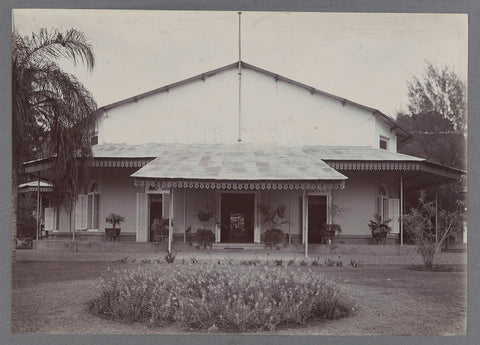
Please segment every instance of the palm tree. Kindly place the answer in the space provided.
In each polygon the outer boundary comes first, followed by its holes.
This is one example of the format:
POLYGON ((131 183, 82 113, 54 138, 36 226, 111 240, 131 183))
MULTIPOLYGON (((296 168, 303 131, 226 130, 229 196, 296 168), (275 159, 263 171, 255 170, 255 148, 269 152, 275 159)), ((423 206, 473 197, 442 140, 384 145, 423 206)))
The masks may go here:
POLYGON ((17 211, 18 185, 22 169, 22 162, 35 158, 52 157, 53 166, 50 178, 54 184, 54 193, 57 204, 63 202, 72 207, 81 174, 77 167, 80 160, 80 166, 86 166, 86 159, 91 156, 89 137, 93 127, 96 104, 92 96, 74 76, 65 72, 59 67, 58 62, 69 59, 75 66, 79 61, 92 71, 95 63, 92 46, 88 42, 84 34, 74 29, 63 32, 54 29, 50 30, 42 29, 38 34, 32 33, 31 37, 23 37, 14 31, 12 37, 12 195, 12 259, 15 260, 15 252, 17 229, 17 211))

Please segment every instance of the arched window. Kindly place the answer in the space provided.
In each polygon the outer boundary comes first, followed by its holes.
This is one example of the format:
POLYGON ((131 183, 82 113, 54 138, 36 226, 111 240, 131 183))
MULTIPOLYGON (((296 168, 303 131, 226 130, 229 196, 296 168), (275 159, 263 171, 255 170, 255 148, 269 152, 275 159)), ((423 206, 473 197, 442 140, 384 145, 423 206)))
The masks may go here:
POLYGON ((387 189, 382 184, 379 189, 378 196, 377 212, 380 216, 382 220, 386 220, 389 216, 388 211, 389 207, 388 202, 388 194, 387 189))

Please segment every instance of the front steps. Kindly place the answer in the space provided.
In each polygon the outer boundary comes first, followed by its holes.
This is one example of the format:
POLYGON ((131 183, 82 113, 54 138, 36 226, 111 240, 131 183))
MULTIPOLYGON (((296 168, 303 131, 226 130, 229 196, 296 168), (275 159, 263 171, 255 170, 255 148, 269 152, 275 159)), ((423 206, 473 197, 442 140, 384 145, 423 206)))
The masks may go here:
MULTIPOLYGON (((128 241, 79 241, 73 242, 69 240, 55 240, 51 239, 34 241, 33 246, 34 249, 48 250, 59 250, 89 252, 108 252, 131 253, 164 253, 167 249, 167 243, 140 243, 128 241)), ((173 242, 173 249, 178 252, 197 253, 204 252, 221 253, 236 252, 248 254, 263 253, 274 253, 283 254, 294 253, 301 254, 305 252, 305 248, 302 244, 281 245, 277 248, 265 248, 264 243, 216 243, 212 244, 212 248, 197 248, 196 243, 191 244, 180 242, 173 242)), ((332 255, 356 254, 357 255, 390 255, 415 254, 415 246, 411 245, 369 244, 333 244, 329 245, 311 244, 308 248, 308 253, 310 256, 327 254, 332 255)))

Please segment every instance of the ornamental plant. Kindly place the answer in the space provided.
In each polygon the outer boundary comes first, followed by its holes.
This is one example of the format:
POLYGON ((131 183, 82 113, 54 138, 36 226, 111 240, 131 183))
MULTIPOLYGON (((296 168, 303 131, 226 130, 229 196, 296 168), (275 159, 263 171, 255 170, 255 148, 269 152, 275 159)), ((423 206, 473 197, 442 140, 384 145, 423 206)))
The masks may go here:
POLYGON ((280 229, 283 224, 288 224, 289 220, 287 219, 286 206, 283 204, 279 205, 275 208, 268 204, 260 203, 258 207, 262 215, 262 223, 266 226, 267 230, 270 229, 280 229))
POLYGON ((202 210, 198 210, 197 214, 197 218, 203 223, 203 227, 206 228, 207 228, 206 223, 211 220, 215 214, 215 210, 210 210, 208 209, 204 211, 202 210))
POLYGON ((89 303, 89 311, 101 317, 129 322, 142 322, 152 326, 161 326, 167 324, 176 324, 187 330, 206 330, 214 328, 224 332, 241 332, 267 330, 273 331, 283 326, 300 325, 314 319, 336 319, 347 315, 353 310, 345 297, 333 283, 324 279, 319 273, 311 269, 297 267, 242 265, 225 266, 212 263, 201 263, 194 265, 182 265, 144 266, 135 269, 115 271, 102 279, 101 292, 100 296, 89 303))
POLYGON ((108 223, 112 224, 113 229, 114 228, 118 225, 125 220, 124 217, 114 213, 112 213, 106 217, 105 221, 108 223))
POLYGON ((415 242, 417 253, 421 254, 425 268, 432 269, 433 267, 435 254, 441 249, 442 244, 446 241, 448 237, 463 231, 463 227, 466 216, 466 212, 465 205, 461 202, 457 202, 457 206, 455 210, 451 211, 436 208, 434 202, 428 201, 425 191, 420 191, 418 203, 418 207, 411 207, 403 217, 405 229, 407 233, 415 242), (438 228, 436 229, 434 221, 436 212, 438 220, 438 228))
POLYGON ((388 219, 382 220, 380 215, 377 214, 372 217, 374 218, 369 221, 368 225, 374 238, 379 235, 383 233, 388 233, 393 229, 388 225, 392 220, 393 219, 388 219))
MULTIPOLYGON (((169 228, 169 218, 155 218, 152 223, 152 229, 157 230, 161 229, 165 229, 169 228)), ((173 225, 173 221, 172 219, 172 223, 173 225)))

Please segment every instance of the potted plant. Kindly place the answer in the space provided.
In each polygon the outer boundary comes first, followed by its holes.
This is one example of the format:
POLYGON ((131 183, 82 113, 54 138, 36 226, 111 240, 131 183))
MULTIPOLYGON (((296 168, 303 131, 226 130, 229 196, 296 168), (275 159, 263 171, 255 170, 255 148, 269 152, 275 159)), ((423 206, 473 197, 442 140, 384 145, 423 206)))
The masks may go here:
POLYGON ((286 212, 286 206, 283 204, 279 205, 275 208, 273 208, 269 205, 260 203, 258 207, 262 215, 262 222, 265 226, 266 230, 264 234, 264 239, 265 247, 275 245, 278 250, 278 245, 284 241, 285 237, 284 232, 280 229, 283 224, 289 223, 286 212))
POLYGON ((377 243, 377 245, 380 240, 385 240, 387 235, 392 229, 388 224, 393 219, 388 219, 382 220, 380 215, 376 214, 369 222, 368 225, 371 230, 372 236, 372 237, 377 243))
POLYGON ((105 230, 106 236, 108 240, 115 239, 119 236, 121 229, 116 227, 118 225, 122 222, 124 222, 124 217, 114 213, 112 213, 106 217, 105 221, 108 223, 112 224, 112 228, 105 228, 105 230))
POLYGON ((165 240, 164 239, 168 237, 169 227, 169 219, 167 218, 155 218, 152 223, 151 225, 152 235, 152 241, 155 242, 162 242, 165 240))
POLYGON ((332 222, 331 224, 324 224, 324 225, 320 232, 321 242, 325 242, 330 244, 334 237, 342 232, 340 225, 336 223, 336 219, 343 217, 346 213, 350 211, 349 209, 344 207, 340 207, 333 203, 329 209, 329 215, 331 216, 332 222))
POLYGON ((207 223, 212 219, 215 214, 215 210, 211 210, 207 209, 208 210, 198 210, 197 214, 197 218, 203 223, 203 228, 197 230, 197 240, 198 244, 197 248, 203 245, 205 249, 208 244, 211 248, 214 241, 214 234, 212 230, 208 228, 207 223))

